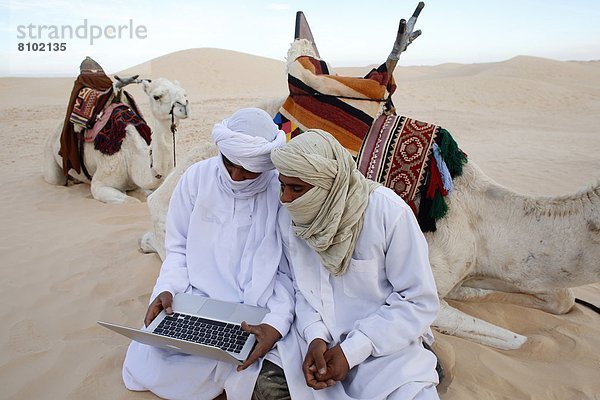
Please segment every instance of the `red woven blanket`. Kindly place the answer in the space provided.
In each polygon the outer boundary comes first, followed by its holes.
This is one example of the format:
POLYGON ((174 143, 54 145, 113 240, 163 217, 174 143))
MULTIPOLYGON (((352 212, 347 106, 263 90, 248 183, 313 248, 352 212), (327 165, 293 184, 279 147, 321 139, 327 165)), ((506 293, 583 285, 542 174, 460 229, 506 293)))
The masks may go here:
POLYGON ((94 148, 107 155, 113 155, 120 150, 122 142, 126 135, 126 130, 127 125, 133 125, 148 145, 151 143, 151 137, 152 133, 150 128, 142 118, 128 106, 123 105, 114 108, 110 117, 102 129, 97 135, 94 140, 94 148))
POLYGON ((357 159, 358 168, 366 177, 380 183, 393 190, 404 199, 407 203, 411 204, 415 198, 423 180, 431 153, 431 149, 439 127, 435 125, 396 115, 382 115, 375 121, 360 150, 357 159))

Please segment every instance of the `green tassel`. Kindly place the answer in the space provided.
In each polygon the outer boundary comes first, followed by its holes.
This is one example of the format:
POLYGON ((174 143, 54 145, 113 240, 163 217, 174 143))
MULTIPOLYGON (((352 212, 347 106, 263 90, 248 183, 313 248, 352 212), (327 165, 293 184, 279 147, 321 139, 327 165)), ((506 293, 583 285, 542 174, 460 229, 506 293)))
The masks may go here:
POLYGON ((452 178, 462 175, 462 171, 463 165, 467 163, 468 160, 466 154, 461 151, 449 132, 445 128, 440 128, 438 135, 440 138, 439 146, 442 157, 447 166, 452 178))
POLYGON ((429 211, 429 216, 436 221, 442 218, 446 215, 448 211, 448 207, 444 198, 440 192, 436 190, 435 196, 432 201, 431 208, 429 211))

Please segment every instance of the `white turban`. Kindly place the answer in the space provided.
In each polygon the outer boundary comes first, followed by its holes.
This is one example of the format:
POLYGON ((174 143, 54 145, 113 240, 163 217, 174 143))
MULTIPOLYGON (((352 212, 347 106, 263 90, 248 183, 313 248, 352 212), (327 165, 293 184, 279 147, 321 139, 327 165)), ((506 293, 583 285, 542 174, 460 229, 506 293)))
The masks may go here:
POLYGON ((285 133, 277 128, 271 117, 263 110, 256 108, 245 108, 236 112, 230 117, 213 126, 212 137, 220 152, 234 164, 240 165, 246 170, 257 173, 261 173, 275 168, 270 157, 271 150, 285 144, 286 138, 285 133))
POLYGON ((340 145, 338 141, 328 133, 321 130, 313 129, 305 132, 289 141, 287 145, 274 150, 271 155, 273 162, 280 173, 287 176, 298 178, 314 186, 302 196, 289 203, 282 203, 288 210, 292 219, 296 235, 305 240, 309 246, 317 252, 325 268, 338 277, 345 273, 353 253, 357 238, 362 229, 364 213, 368 203, 369 195, 379 184, 365 178, 358 170, 355 162, 350 153, 340 145))

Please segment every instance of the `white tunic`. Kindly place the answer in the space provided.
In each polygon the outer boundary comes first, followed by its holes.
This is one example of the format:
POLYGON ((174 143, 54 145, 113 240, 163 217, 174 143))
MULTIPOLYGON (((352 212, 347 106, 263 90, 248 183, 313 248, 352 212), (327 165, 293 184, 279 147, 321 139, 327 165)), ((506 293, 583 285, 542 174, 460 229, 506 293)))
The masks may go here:
MULTIPOLYGON (((217 183, 220 160, 215 157, 192 165, 181 178, 172 196, 167 217, 166 238, 166 255, 150 301, 164 290, 176 294, 181 292, 199 294, 217 299, 267 307, 271 311, 262 321, 278 329, 282 337, 286 335, 292 322, 294 305, 292 284, 289 276, 279 271, 278 265, 282 256, 280 237, 276 234, 279 186, 276 171, 263 172, 269 175, 269 183, 266 190, 250 198, 235 198, 223 192, 217 183)), ((244 371, 237 373, 234 365, 201 357, 182 354, 132 342, 127 353, 123 369, 123 380, 130 390, 149 390, 164 398, 183 399, 212 399, 226 389, 229 399, 250 399, 261 364, 255 363, 244 371)))
POLYGON ((290 263, 296 290, 296 321, 291 333, 286 339, 286 345, 292 347, 293 336, 300 342, 301 356, 284 360, 284 366, 293 398, 338 399, 383 399, 388 398, 411 399, 423 388, 430 394, 419 398, 438 398, 434 386, 438 381, 435 356, 421 345, 423 339, 429 342, 434 340, 429 327, 436 317, 439 306, 435 283, 429 263, 427 243, 410 208, 391 190, 380 186, 371 194, 364 218, 364 225, 357 242, 348 271, 340 277, 333 276, 323 267, 316 252, 294 234, 290 227, 289 213, 281 208, 279 222, 286 255, 290 263), (329 388, 317 391, 307 388, 300 368, 309 344, 314 338, 321 338, 328 342, 330 347, 340 343, 351 369, 346 379, 329 388))

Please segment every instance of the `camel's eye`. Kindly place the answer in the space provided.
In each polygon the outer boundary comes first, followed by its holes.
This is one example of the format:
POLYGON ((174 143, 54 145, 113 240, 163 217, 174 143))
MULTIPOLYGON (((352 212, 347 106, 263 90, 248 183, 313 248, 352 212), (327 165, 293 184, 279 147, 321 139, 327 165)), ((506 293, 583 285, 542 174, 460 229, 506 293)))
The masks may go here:
POLYGON ((158 101, 159 100, 162 98, 162 95, 153 95, 154 100, 158 101))

